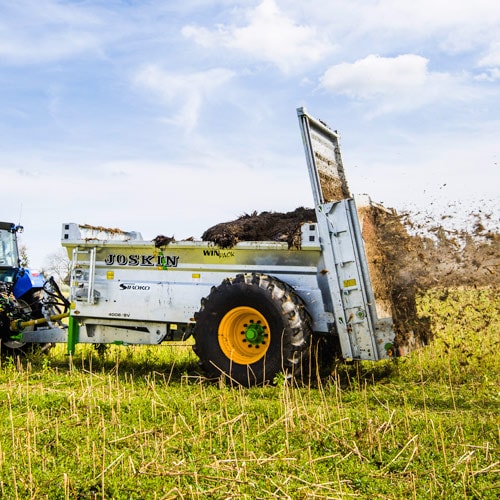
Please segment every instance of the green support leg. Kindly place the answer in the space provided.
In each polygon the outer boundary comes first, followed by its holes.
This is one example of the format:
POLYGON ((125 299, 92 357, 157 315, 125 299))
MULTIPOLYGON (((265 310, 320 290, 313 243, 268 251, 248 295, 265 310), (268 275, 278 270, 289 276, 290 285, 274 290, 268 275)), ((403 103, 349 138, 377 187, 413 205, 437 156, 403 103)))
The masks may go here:
POLYGON ((78 322, 74 317, 70 316, 69 319, 68 326, 67 347, 68 355, 73 355, 75 351, 75 347, 79 340, 79 326, 78 322))

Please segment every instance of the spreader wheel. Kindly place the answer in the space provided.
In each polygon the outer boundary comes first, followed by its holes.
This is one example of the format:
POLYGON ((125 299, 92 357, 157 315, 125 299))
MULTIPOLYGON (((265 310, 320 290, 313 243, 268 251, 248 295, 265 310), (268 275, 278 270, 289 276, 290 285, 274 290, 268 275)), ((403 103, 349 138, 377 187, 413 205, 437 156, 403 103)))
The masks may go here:
POLYGON ((206 373, 212 378, 219 378, 225 375, 231 381, 247 386, 265 383, 273 380, 278 373, 282 372, 287 376, 299 375, 308 352, 308 342, 311 332, 311 321, 302 301, 290 286, 278 279, 267 275, 252 273, 247 273, 226 279, 218 286, 213 288, 209 296, 202 300, 201 310, 195 315, 196 325, 194 330, 195 344, 194 348, 206 373))

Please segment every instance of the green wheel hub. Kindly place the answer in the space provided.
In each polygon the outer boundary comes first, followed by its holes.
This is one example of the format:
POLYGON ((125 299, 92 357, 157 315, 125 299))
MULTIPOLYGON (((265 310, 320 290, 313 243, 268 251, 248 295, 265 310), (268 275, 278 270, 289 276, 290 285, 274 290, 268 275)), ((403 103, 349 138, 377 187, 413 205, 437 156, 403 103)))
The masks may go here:
POLYGON ((262 325, 259 319, 257 323, 252 322, 254 321, 250 319, 250 324, 245 324, 242 326, 246 327, 245 331, 243 332, 247 341, 254 346, 262 344, 265 340, 266 335, 265 333, 265 329, 262 325))

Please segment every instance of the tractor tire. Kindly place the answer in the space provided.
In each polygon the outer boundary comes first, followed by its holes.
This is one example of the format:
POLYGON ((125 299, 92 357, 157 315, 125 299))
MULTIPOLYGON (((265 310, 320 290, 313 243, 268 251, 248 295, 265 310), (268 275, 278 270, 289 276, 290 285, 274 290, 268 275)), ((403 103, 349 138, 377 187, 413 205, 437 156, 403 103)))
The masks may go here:
POLYGON ((308 354, 309 339, 312 331, 310 317, 301 299, 290 286, 276 278, 263 274, 247 273, 225 279, 219 286, 213 287, 209 295, 201 301, 201 308, 195 315, 196 322, 193 334, 195 341, 194 350, 200 359, 200 363, 208 377, 218 379, 226 377, 230 382, 248 386, 259 385, 274 381, 277 374, 282 373, 286 378, 297 377, 300 373, 308 354))
MULTIPOLYGON (((39 353, 47 353, 56 345, 53 343, 27 343, 14 340, 7 340, 2 341, 1 350, 2 354, 8 357, 11 357, 31 355, 39 353)), ((22 299, 18 299, 19 304, 23 306, 26 309, 31 310, 31 319, 38 319, 43 317, 42 307, 43 291, 39 289, 31 290, 22 296, 22 299)), ((29 327, 29 330, 36 329, 36 325, 35 327, 29 327)))
POLYGON ((33 318, 39 318, 43 317, 42 309, 43 297, 44 297, 43 290, 38 289, 31 290, 22 297, 27 302, 31 309, 33 318))

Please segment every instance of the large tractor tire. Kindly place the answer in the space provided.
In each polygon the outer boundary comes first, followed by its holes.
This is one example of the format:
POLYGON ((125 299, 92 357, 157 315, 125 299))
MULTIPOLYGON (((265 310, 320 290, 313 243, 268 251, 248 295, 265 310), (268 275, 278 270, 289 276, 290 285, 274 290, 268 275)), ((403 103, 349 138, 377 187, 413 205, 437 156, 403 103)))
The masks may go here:
POLYGON ((258 385, 273 381, 278 373, 282 373, 286 378, 299 375, 308 355, 309 340, 311 333, 311 320, 301 299, 290 286, 276 278, 267 275, 252 273, 245 273, 224 280, 218 287, 213 287, 208 297, 202 300, 201 310, 195 314, 196 324, 194 330, 195 345, 194 349, 206 374, 211 378, 227 377, 228 381, 247 386, 258 385))

